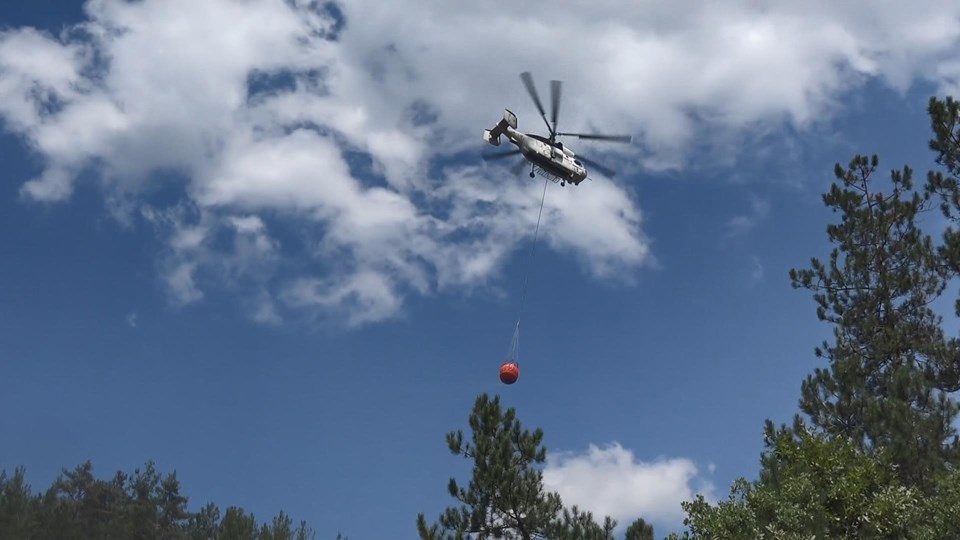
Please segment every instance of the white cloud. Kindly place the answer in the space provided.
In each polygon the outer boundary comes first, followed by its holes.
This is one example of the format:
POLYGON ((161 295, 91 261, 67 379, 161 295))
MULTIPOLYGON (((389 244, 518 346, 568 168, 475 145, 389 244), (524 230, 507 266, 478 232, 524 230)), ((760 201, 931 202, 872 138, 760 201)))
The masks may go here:
MULTIPOLYGON (((570 3, 545 9, 535 1, 491 8, 485 4, 393 3, 353 0, 339 7, 347 20, 335 41, 328 38, 340 23, 313 0, 142 0, 90 0, 85 4, 87 20, 56 37, 21 27, 0 32, 0 119, 4 128, 23 137, 44 163, 44 171, 21 186, 24 197, 42 201, 65 201, 81 173, 92 170, 117 218, 141 215, 154 224, 168 245, 160 268, 174 298, 183 304, 202 300, 205 287, 244 283, 255 320, 280 321, 282 309, 349 311, 349 321, 376 321, 399 314, 406 295, 484 287, 534 229, 540 184, 504 174, 501 167, 452 166, 437 174, 433 159, 482 149, 479 133, 509 107, 519 114, 522 129, 542 128, 516 74, 533 69, 542 93, 551 77, 565 80, 560 130, 625 132, 637 135, 637 144, 628 148, 569 141, 578 151, 617 166, 626 182, 604 180, 547 192, 542 231, 545 244, 574 255, 593 276, 627 278, 653 260, 652 244, 643 231, 643 214, 634 195, 623 187, 640 167, 684 166, 693 142, 726 147, 731 139, 752 132, 775 132, 785 121, 806 128, 838 108, 846 91, 875 76, 901 89, 919 78, 929 78, 944 88, 957 88, 960 4, 930 0, 918 4, 821 1, 763 7, 749 0, 734 0, 693 10, 674 4, 570 3), (164 183, 183 192, 175 207, 192 211, 150 221, 168 210, 152 208, 150 194, 164 183), (271 223, 279 222, 303 233, 304 252, 285 251, 271 223), (371 175, 353 170, 348 152, 369 155, 371 175), (227 230, 235 235, 226 248, 214 240, 227 230)), ((734 230, 748 229, 759 216, 755 210, 730 222, 734 230)))
POLYGON ((127 315, 125 319, 128 325, 132 328, 136 328, 137 326, 137 317, 138 317, 136 312, 132 312, 127 315))
POLYGON ((165 275, 168 288, 174 302, 181 305, 187 304, 201 300, 204 296, 203 292, 197 287, 195 277, 196 263, 188 262, 178 262, 165 275))
POLYGON ((343 310, 347 324, 353 326, 383 319, 393 315, 398 309, 401 301, 392 284, 383 274, 367 271, 363 271, 343 278, 323 281, 316 279, 302 279, 293 283, 284 294, 284 300, 293 307, 308 308, 319 308, 325 312, 332 310, 336 312, 343 310))
POLYGON ((558 492, 566 506, 576 505, 599 516, 610 516, 618 521, 618 526, 622 529, 639 517, 648 522, 675 528, 681 526, 684 515, 680 502, 692 500, 698 492, 710 500, 715 499, 713 483, 702 480, 695 464, 687 458, 661 458, 651 462, 638 461, 632 452, 615 443, 602 448, 592 445, 583 453, 563 453, 550 455, 543 473, 544 487, 549 490, 558 492))
POLYGON ((750 212, 738 215, 730 219, 727 224, 728 236, 739 236, 745 234, 754 228, 766 217, 769 212, 769 202, 755 196, 750 196, 750 212))
POLYGON ((269 293, 265 291, 261 291, 257 298, 252 302, 252 317, 254 321, 264 324, 276 325, 282 323, 283 319, 279 314, 275 301, 269 293))

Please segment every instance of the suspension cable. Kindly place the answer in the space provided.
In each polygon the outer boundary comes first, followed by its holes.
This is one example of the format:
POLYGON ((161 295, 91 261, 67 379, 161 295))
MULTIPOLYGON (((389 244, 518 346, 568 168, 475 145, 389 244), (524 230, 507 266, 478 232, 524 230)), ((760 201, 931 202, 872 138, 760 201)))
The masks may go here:
POLYGON ((524 283, 522 291, 520 306, 514 333, 511 342, 508 358, 518 362, 519 348, 519 342, 520 322, 523 316, 528 287, 530 268, 530 264, 536 251, 539 230, 545 198, 545 194, 549 179, 545 178, 537 222, 536 224, 534 238, 531 250, 528 255, 524 270, 524 283))

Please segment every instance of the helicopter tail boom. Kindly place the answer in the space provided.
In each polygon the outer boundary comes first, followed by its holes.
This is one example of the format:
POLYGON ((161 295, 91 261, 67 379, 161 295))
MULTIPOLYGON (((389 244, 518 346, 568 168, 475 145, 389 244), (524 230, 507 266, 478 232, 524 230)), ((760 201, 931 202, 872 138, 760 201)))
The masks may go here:
POLYGON ((503 117, 492 129, 484 130, 483 135, 483 139, 492 145, 496 146, 500 146, 500 136, 510 128, 515 129, 517 128, 517 116, 512 112, 505 109, 503 117))

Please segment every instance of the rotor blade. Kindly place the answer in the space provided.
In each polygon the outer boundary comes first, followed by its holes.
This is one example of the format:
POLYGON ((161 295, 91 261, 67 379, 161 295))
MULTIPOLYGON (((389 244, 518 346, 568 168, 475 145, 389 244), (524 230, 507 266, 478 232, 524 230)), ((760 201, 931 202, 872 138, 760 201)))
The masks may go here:
POLYGON ((510 151, 498 152, 494 153, 482 154, 481 157, 485 160, 494 160, 501 159, 522 153, 520 150, 508 150, 510 151))
POLYGON ((556 133, 560 100, 562 81, 552 80, 551 83, 551 99, 552 111, 551 120, 553 125, 552 132, 556 133))
POLYGON ((632 142, 632 136, 628 135, 608 135, 590 134, 568 133, 557 133, 558 136, 575 136, 581 139, 603 140, 607 141, 628 143, 632 142))
POLYGON ((545 111, 535 87, 530 72, 523 72, 520 76, 528 92, 532 98, 536 106, 548 128, 553 135, 553 130, 551 129, 546 117, 545 111))
POLYGON ((595 161, 578 154, 577 158, 581 161, 609 178, 612 178, 616 175, 615 171, 595 161))

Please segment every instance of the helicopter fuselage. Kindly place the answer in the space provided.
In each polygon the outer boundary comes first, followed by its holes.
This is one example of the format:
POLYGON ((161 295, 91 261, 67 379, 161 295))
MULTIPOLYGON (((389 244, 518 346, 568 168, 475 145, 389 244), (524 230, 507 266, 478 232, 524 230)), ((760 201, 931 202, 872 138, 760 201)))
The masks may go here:
POLYGON ((500 135, 504 136, 519 149, 524 158, 534 166, 531 175, 536 171, 549 178, 562 183, 571 183, 577 185, 587 178, 587 171, 580 161, 576 157, 575 153, 558 142, 552 142, 545 137, 539 135, 522 133, 516 129, 516 117, 511 111, 505 110, 503 119, 491 130, 485 130, 483 139, 495 146, 500 146, 500 135))

